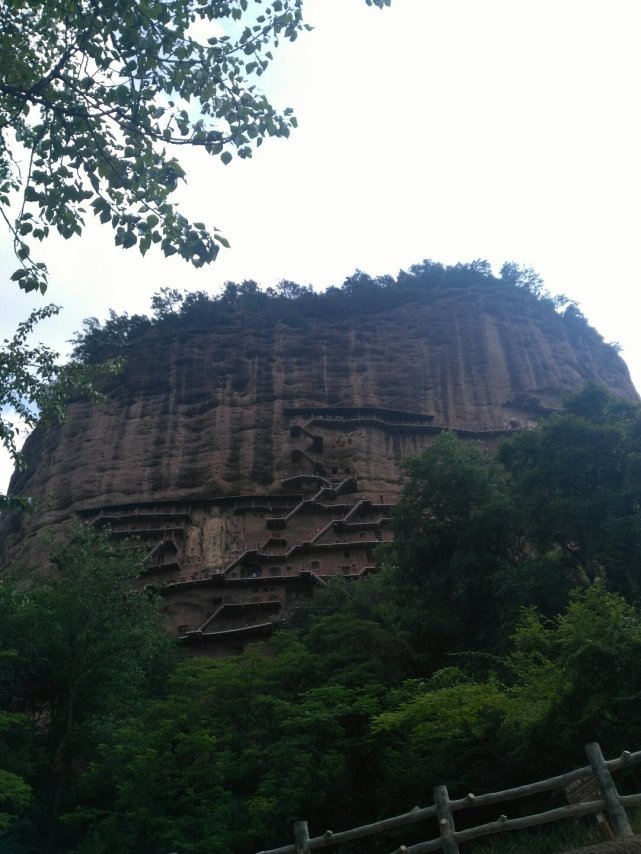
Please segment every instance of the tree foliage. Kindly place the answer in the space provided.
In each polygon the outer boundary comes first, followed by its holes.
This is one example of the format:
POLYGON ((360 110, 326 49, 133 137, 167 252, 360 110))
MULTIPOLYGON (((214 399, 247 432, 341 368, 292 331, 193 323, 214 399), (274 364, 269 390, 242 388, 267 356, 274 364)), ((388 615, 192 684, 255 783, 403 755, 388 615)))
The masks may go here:
POLYGON ((639 609, 616 594, 608 592, 600 581, 588 588, 575 590, 565 611, 551 620, 542 618, 532 609, 526 610, 514 636, 512 649, 506 659, 509 675, 507 691, 510 703, 504 729, 511 749, 518 758, 540 756, 541 772, 551 769, 548 756, 567 756, 569 760, 587 742, 597 740, 612 752, 623 750, 628 740, 641 738, 641 718, 638 711, 638 688, 640 676, 641 616, 639 609))
MULTIPOLYGON (((78 525, 64 541, 51 545, 50 558, 54 568, 30 591, 5 583, 0 586, 0 716, 12 730, 13 750, 4 750, 5 774, 16 776, 37 792, 36 812, 24 816, 21 834, 33 837, 36 850, 46 850, 59 831, 57 820, 79 762, 86 762, 99 739, 143 694, 157 661, 165 654, 166 642, 160 622, 157 600, 133 587, 140 570, 140 554, 135 550, 114 548, 105 537, 78 525)), ((22 809, 26 806, 26 790, 22 790, 22 809)))
POLYGON ((10 826, 20 813, 24 811, 31 801, 32 795, 31 787, 18 775, 0 768, 0 809, 0 834, 10 826))
MULTIPOLYGON (((102 398, 94 386, 95 379, 107 373, 118 372, 123 360, 115 358, 100 365, 84 365, 75 360, 61 365, 58 353, 45 345, 31 343, 31 337, 38 322, 58 313, 60 307, 49 305, 32 311, 27 320, 19 324, 13 336, 3 342, 4 346, 0 350, 0 444, 7 450, 18 470, 24 464, 18 445, 20 439, 38 423, 57 423, 63 421, 66 403, 72 395, 84 395, 96 401, 102 398)), ((32 503, 24 497, 0 495, 0 508, 14 506, 29 509, 32 503)))
MULTIPOLYGON (((60 576, 38 591, 0 586, 0 788, 0 816, 9 850, 70 852, 211 851, 244 854, 289 842, 293 820, 308 819, 314 834, 351 827, 430 803, 432 785, 445 782, 455 797, 522 784, 584 764, 582 744, 597 739, 608 755, 640 745, 641 620, 634 512, 641 476, 637 461, 638 409, 591 387, 568 402, 566 412, 511 440, 496 457, 478 445, 445 433, 408 464, 408 482, 394 519, 396 539, 379 573, 356 583, 338 578, 263 646, 250 647, 237 657, 177 659, 166 672, 153 669, 159 648, 154 604, 129 586, 138 567, 82 528, 52 553, 60 576), (577 573, 577 552, 598 554, 599 572, 577 573)), ((401 841, 385 837, 350 846, 350 851, 383 854, 401 841)), ((175 311, 170 293, 161 311, 175 311)), ((405 830, 404 844, 421 839, 405 830)))
POLYGON ((407 461, 408 481, 394 516, 395 540, 386 555, 404 612, 400 621, 411 633, 415 648, 427 656, 482 648, 496 652, 513 629, 521 606, 535 606, 551 617, 565 607, 572 589, 602 582, 632 602, 640 596, 641 516, 640 413, 637 405, 610 397, 602 387, 590 386, 568 401, 566 411, 545 421, 537 430, 519 432, 501 446, 496 459, 485 449, 447 434, 439 437, 418 457, 407 461))
POLYGON ((170 679, 165 695, 125 721, 106 745, 86 777, 74 820, 87 844, 78 850, 97 852, 112 850, 251 851, 261 847, 266 839, 287 833, 294 819, 303 815, 318 823, 329 808, 337 822, 346 823, 363 811, 362 791, 372 777, 382 779, 382 769, 369 729, 370 717, 381 709, 381 688, 377 680, 367 679, 360 685, 346 675, 345 668, 335 668, 293 632, 276 637, 271 648, 253 647, 234 659, 193 659, 181 664, 170 679))
POLYGON ((568 584, 586 586, 598 579, 606 581, 611 588, 631 597, 639 597, 641 581, 637 569, 641 555, 641 417, 638 407, 628 402, 611 398, 603 388, 590 386, 568 401, 566 412, 545 422, 538 430, 525 432, 503 446, 499 457, 510 473, 521 518, 529 542, 543 556, 556 565, 559 575, 565 575, 568 584))
POLYGON ((501 625, 500 601, 494 580, 501 570, 513 562, 520 549, 519 529, 505 476, 486 448, 479 443, 463 442, 450 432, 440 435, 420 456, 407 460, 405 467, 408 480, 393 518, 395 539, 389 550, 388 560, 393 566, 398 598, 405 605, 403 622, 411 628, 414 643, 435 665, 445 653, 495 645, 501 625))
POLYGON ((303 28, 301 0, 276 0, 272 4, 242 0, 171 0, 69 2, 58 0, 37 4, 11 0, 0 12, 2 70, 0 88, 0 210, 11 232, 20 266, 11 276, 25 290, 46 289, 46 269, 31 257, 32 242, 46 238, 52 228, 65 238, 81 233, 88 211, 113 228, 116 244, 126 248, 136 245, 143 254, 156 243, 166 255, 178 254, 198 267, 212 261, 227 240, 201 223, 192 223, 179 213, 171 197, 186 175, 174 153, 184 146, 198 147, 228 163, 234 154, 244 159, 268 136, 287 136, 296 123, 290 108, 278 113, 252 81, 266 70, 281 39, 294 40, 303 28))
MULTIPOLYGON (((49 0, 40 4, 15 0, 0 6, 0 213, 9 229, 20 265, 11 277, 26 291, 47 289, 46 265, 32 258, 32 242, 44 240, 53 229, 65 238, 81 234, 89 212, 114 229, 116 246, 137 246, 143 255, 156 243, 166 255, 177 254, 198 267, 212 262, 226 239, 203 223, 189 221, 178 209, 172 198, 186 175, 175 153, 186 146, 198 148, 228 164, 234 156, 246 159, 268 137, 287 137, 296 124, 291 107, 278 112, 257 88, 256 81, 267 69, 281 40, 294 41, 303 29, 302 0, 142 0, 132 3, 125 0, 49 0)), ((386 6, 390 0, 367 0, 369 5, 386 6)))

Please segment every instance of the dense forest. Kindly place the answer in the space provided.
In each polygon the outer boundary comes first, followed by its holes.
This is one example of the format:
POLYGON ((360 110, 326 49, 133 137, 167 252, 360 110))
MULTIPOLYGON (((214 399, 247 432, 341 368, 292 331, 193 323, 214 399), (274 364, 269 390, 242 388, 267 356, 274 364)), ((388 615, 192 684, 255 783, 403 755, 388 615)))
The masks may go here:
MULTIPOLYGON (((584 764, 583 743, 598 739, 607 755, 641 747, 641 574, 641 409, 590 386, 535 430, 517 433, 494 451, 444 433, 406 466, 407 484, 394 516, 395 542, 381 547, 380 570, 359 583, 338 579, 278 629, 268 644, 251 646, 240 656, 217 659, 186 657, 162 632, 159 600, 135 586, 139 557, 134 549, 118 549, 79 525, 50 549, 57 573, 27 592, 7 580, 0 588, 0 847, 7 852, 197 852, 246 854, 290 841, 292 821, 306 818, 313 833, 342 829, 431 803, 433 785, 445 782, 453 796, 504 788, 584 764)), ((343 852, 387 851, 399 843, 391 838, 343 848, 343 852)))

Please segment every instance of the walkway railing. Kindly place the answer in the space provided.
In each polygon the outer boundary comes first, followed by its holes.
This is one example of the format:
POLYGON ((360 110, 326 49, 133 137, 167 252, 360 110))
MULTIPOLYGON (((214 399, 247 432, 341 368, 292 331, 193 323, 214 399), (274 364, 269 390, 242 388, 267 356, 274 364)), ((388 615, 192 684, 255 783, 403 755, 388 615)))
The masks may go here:
POLYGON ((599 744, 595 742, 585 746, 590 765, 555 777, 503 791, 476 796, 471 794, 457 800, 450 800, 446 785, 434 787, 434 804, 424 808, 416 807, 407 813, 359 827, 336 833, 329 830, 320 836, 310 838, 307 821, 296 821, 294 828, 294 843, 277 848, 259 852, 259 854, 305 854, 342 843, 380 834, 386 831, 436 817, 440 834, 437 838, 409 846, 401 845, 392 854, 426 854, 440 850, 446 854, 459 854, 459 844, 483 836, 517 830, 571 818, 575 819, 590 814, 607 816, 614 838, 623 839, 633 835, 625 808, 641 805, 641 794, 620 796, 610 773, 641 761, 641 750, 634 753, 624 751, 619 758, 607 761, 603 757, 599 744), (458 831, 455 826, 454 813, 463 809, 485 807, 555 789, 567 789, 569 801, 571 791, 583 790, 586 800, 543 812, 511 819, 503 814, 495 821, 458 831))

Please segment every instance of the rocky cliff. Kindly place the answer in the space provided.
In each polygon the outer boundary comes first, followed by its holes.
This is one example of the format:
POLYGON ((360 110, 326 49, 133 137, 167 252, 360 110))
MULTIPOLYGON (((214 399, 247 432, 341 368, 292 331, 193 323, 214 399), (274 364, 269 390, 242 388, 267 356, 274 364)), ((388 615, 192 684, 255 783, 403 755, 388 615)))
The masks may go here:
POLYGON ((283 300, 240 299, 150 324, 126 349, 125 371, 107 385, 105 403, 73 402, 61 427, 36 430, 24 447, 29 469, 13 481, 10 489, 39 499, 39 512, 32 518, 3 520, 4 560, 19 546, 26 556, 35 531, 78 513, 97 525, 108 524, 115 536, 134 531, 150 548, 149 579, 164 589, 172 622, 183 636, 241 632, 268 624, 290 605, 296 583, 302 590, 332 574, 359 575, 373 565, 373 545, 389 536, 389 513, 401 487, 403 458, 420 450, 438 430, 451 429, 489 441, 535 424, 545 414, 560 409, 564 397, 595 380, 626 399, 638 399, 624 362, 577 313, 559 314, 550 301, 487 276, 469 276, 463 282, 440 275, 439 282, 404 288, 373 286, 350 297, 303 295, 295 312, 283 300))

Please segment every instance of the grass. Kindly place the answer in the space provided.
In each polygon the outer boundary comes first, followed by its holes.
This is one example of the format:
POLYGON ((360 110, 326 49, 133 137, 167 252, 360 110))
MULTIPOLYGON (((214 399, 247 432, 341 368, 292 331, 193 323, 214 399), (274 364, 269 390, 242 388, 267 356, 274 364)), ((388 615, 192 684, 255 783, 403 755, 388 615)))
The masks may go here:
MULTIPOLYGON (((461 846, 462 853, 469 854, 558 854, 577 848, 603 842, 605 838, 595 817, 590 816, 579 820, 561 822, 529 830, 512 832, 477 840, 461 846)), ((629 817, 634 833, 641 833, 641 811, 629 811, 629 817)))
POLYGON ((604 837, 594 817, 575 821, 568 821, 529 830, 510 832, 503 835, 489 837, 470 843, 467 851, 471 854, 554 854, 604 841, 604 837))

